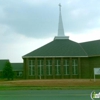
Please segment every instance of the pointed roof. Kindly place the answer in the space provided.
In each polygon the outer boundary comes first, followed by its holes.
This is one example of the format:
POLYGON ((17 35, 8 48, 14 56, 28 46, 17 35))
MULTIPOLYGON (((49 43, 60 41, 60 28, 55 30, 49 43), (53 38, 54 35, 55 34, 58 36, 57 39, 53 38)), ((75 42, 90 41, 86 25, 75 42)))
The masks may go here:
POLYGON ((24 56, 23 57, 23 58, 34 57, 87 57, 88 56, 79 43, 72 41, 68 39, 58 39, 54 40, 51 42, 33 51, 29 53, 24 56))
POLYGON ((64 31, 62 19, 61 12, 61 4, 59 4, 59 17, 58 32, 58 36, 55 37, 53 41, 33 51, 29 53, 24 56, 23 57, 23 58, 32 57, 32 58, 35 57, 87 57, 87 55, 85 51, 83 49, 80 44, 73 41, 69 40, 67 36, 64 35, 64 31))
POLYGON ((64 31, 62 18, 61 11, 61 4, 59 4, 59 17, 58 30, 58 36, 55 36, 54 40, 55 39, 68 39, 69 37, 64 35, 64 31))
POLYGON ((59 18, 58 31, 58 36, 65 36, 64 33, 63 23, 62 19, 61 10, 61 4, 59 4, 59 18))
POLYGON ((58 32, 58 36, 55 37, 54 40, 47 44, 27 54, 22 57, 25 58, 33 58, 38 57, 36 58, 43 57, 41 58, 48 57, 46 58, 51 57, 83 57, 96 56, 100 56, 100 40, 90 42, 80 43, 75 42, 68 39, 69 38, 65 36, 64 33, 62 18, 61 13, 61 5, 59 5, 60 12, 59 15, 59 19, 58 32))

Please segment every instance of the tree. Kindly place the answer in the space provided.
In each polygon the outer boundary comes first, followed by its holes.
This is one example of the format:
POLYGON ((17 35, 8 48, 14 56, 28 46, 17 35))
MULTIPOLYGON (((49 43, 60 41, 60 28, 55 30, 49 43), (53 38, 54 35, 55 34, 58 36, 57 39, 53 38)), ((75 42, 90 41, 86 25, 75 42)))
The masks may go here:
POLYGON ((13 76, 14 76, 11 64, 9 63, 11 62, 6 62, 6 63, 3 69, 3 78, 8 78, 6 79, 10 80, 10 77, 13 81, 13 76))

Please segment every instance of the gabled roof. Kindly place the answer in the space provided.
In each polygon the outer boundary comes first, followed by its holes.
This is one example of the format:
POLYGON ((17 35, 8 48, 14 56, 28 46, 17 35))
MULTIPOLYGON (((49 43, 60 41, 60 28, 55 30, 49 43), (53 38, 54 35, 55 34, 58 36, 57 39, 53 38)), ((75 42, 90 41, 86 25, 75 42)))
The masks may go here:
POLYGON ((2 71, 7 61, 8 62, 10 61, 7 59, 0 59, 0 71, 2 71))
POLYGON ((94 40, 96 41, 92 41, 81 43, 80 44, 86 52, 87 52, 88 56, 100 56, 100 40, 94 40))
POLYGON ((11 63, 12 68, 13 66, 13 71, 23 71, 23 63, 11 63))
POLYGON ((87 54, 79 43, 72 41, 68 39, 56 39, 51 42, 33 51, 29 53, 24 56, 23 57, 23 58, 32 57, 87 57, 88 55, 87 54))

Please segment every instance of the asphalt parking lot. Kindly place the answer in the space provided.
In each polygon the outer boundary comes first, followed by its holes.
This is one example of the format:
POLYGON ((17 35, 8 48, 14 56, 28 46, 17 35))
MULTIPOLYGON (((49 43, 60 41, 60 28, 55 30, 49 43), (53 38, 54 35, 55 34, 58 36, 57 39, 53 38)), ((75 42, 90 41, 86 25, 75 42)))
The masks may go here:
POLYGON ((0 91, 0 100, 91 100, 90 95, 90 93, 93 91, 91 90, 12 90, 14 91, 10 90, 11 91, 6 90, 8 91, 0 91))

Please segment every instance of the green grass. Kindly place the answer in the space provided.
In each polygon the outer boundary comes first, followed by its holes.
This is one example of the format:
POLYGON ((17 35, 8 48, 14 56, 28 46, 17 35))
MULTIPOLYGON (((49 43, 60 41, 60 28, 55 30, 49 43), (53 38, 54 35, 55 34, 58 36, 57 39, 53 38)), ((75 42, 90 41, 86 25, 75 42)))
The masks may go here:
POLYGON ((76 86, 62 87, 46 87, 42 86, 44 87, 40 86, 0 86, 0 90, 2 91, 3 90, 85 90, 90 89, 94 90, 92 89, 98 90, 99 89, 100 91, 100 87, 98 86, 89 87, 83 86, 76 86))

